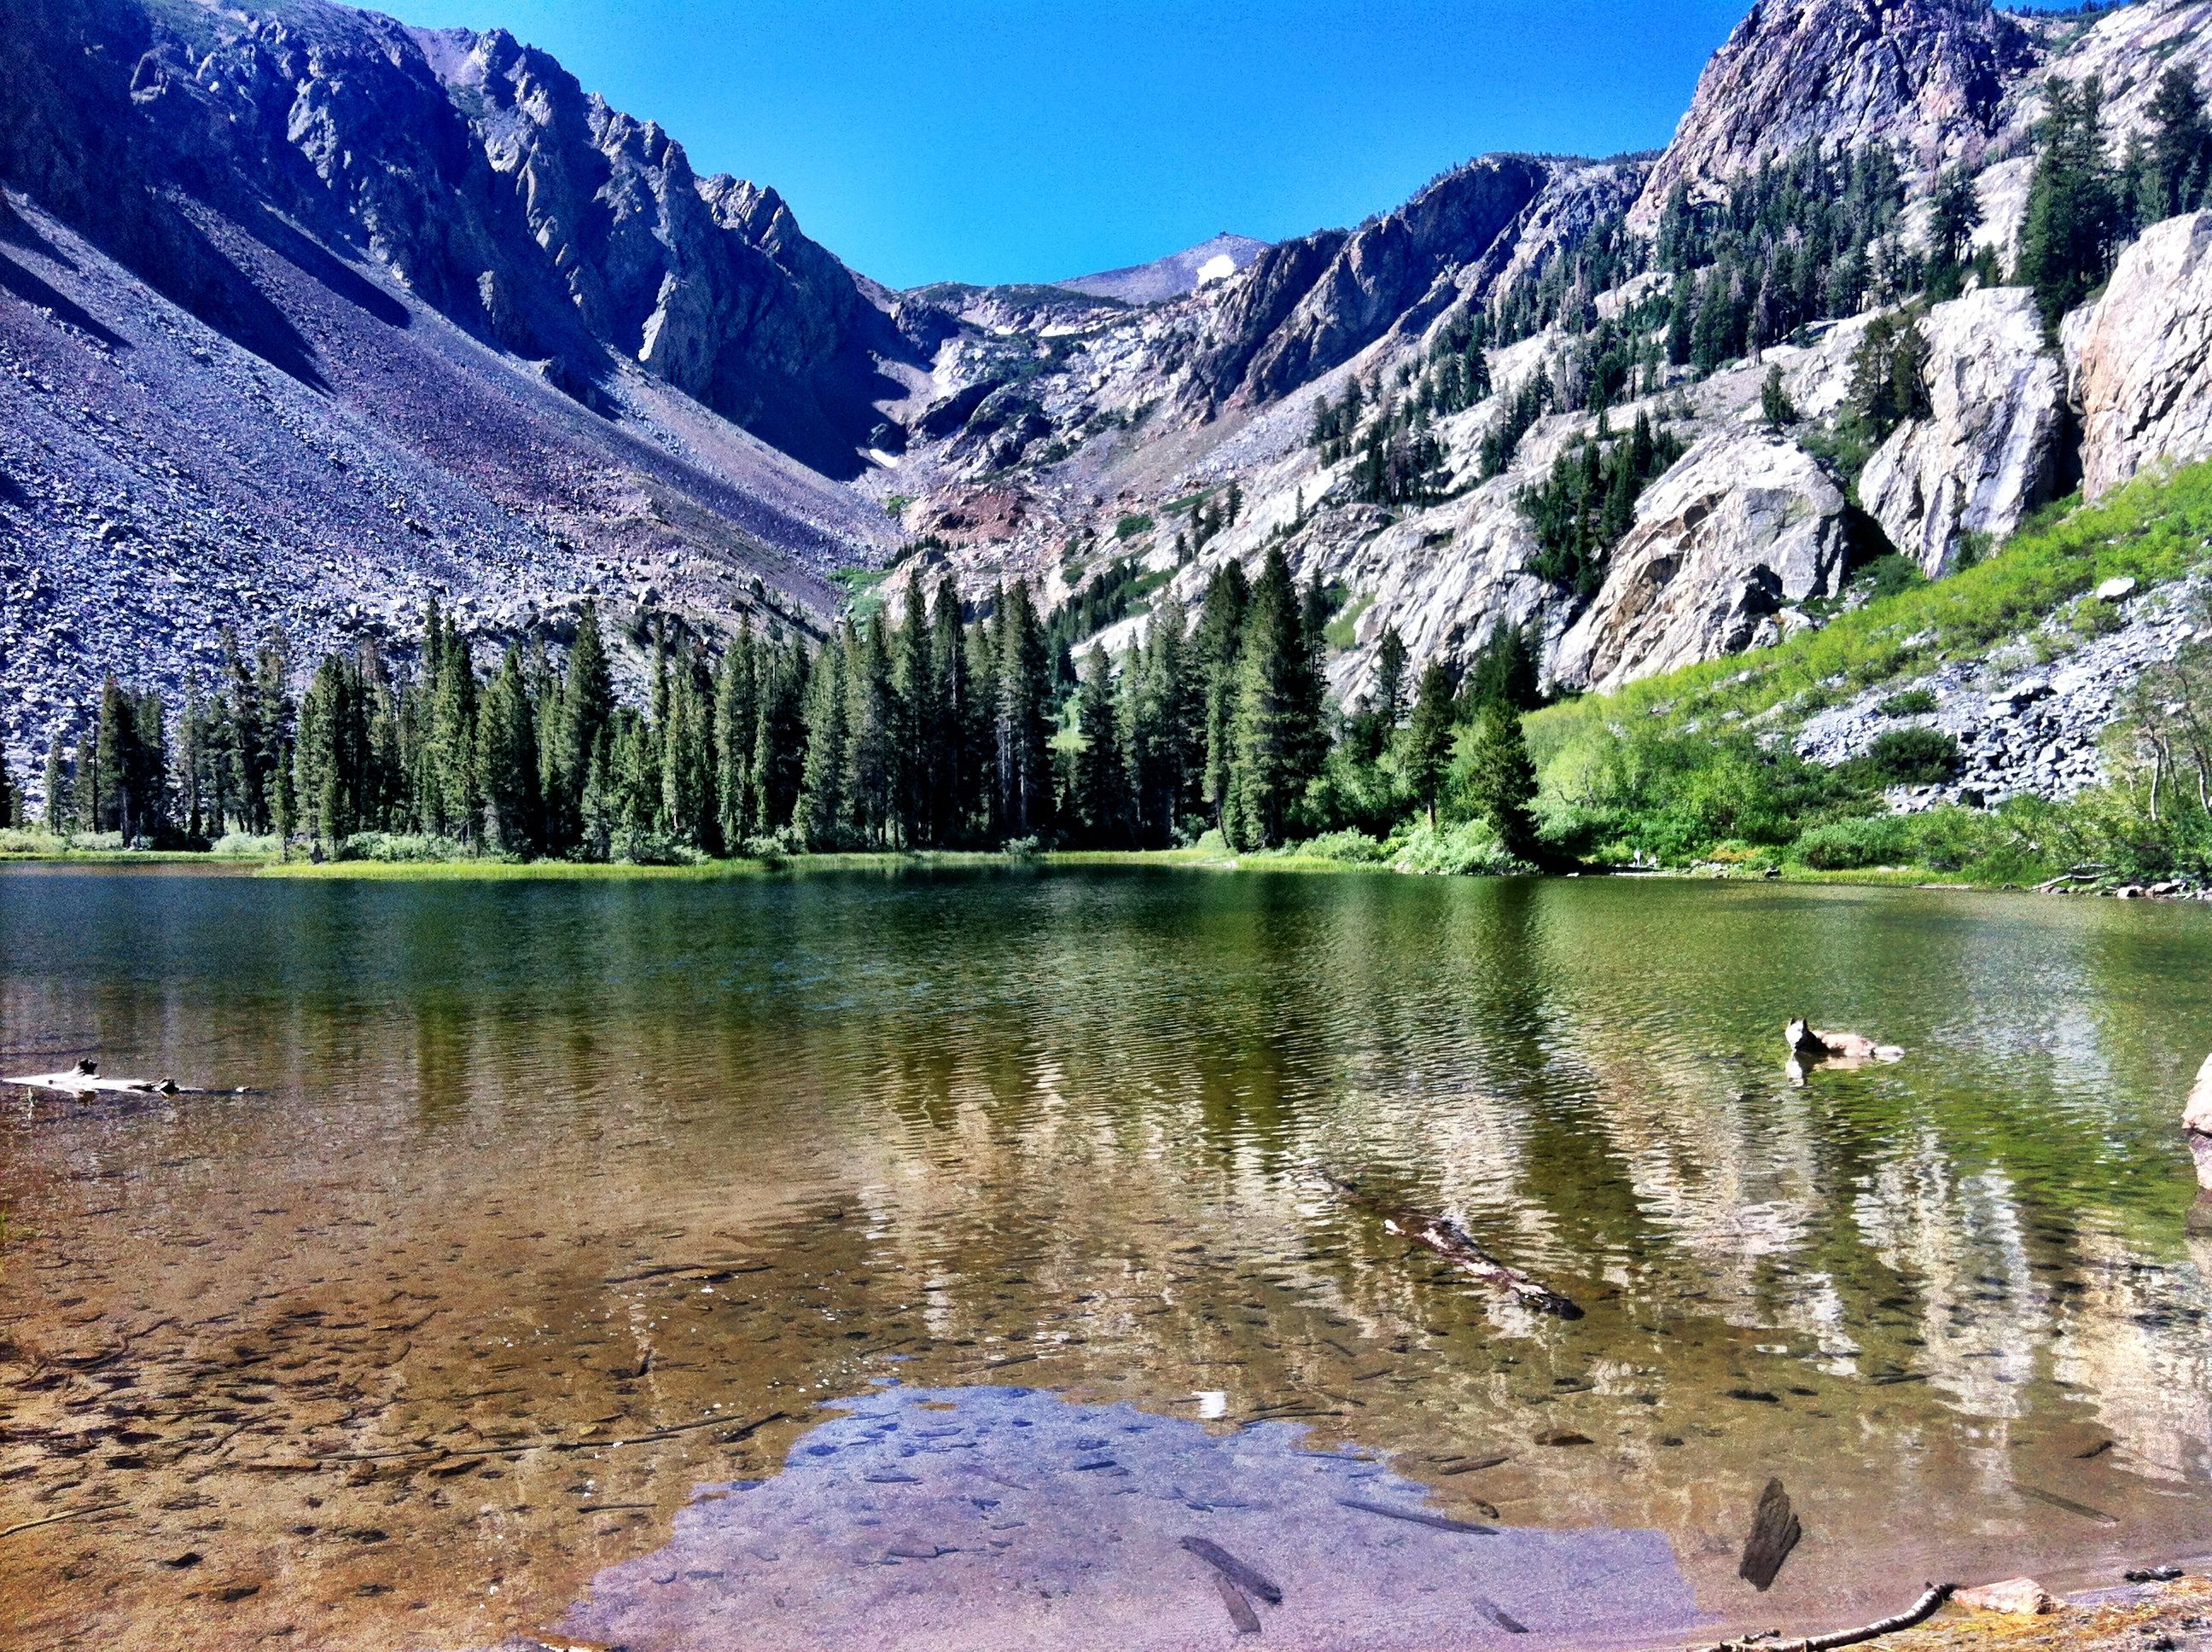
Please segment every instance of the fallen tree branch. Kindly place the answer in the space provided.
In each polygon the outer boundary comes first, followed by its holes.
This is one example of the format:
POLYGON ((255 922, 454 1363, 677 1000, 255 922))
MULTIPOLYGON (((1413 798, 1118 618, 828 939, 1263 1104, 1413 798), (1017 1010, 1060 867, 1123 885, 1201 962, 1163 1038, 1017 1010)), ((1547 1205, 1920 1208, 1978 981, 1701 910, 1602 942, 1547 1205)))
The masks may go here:
POLYGON ((1930 1585, 1907 1610, 1861 1627, 1793 1642, 1725 1641, 1704 1649, 1700 1652, 1834 1652, 1917 1626, 1935 1614, 1950 1598, 1959 1586, 1948 1582, 1930 1585))
POLYGON ((1565 1320, 1579 1320, 1584 1313, 1574 1302, 1490 1255, 1462 1229, 1447 1218, 1395 1206, 1365 1193, 1354 1183, 1318 1172, 1320 1180, 1341 1197, 1382 1217, 1386 1228, 1429 1248, 1455 1266, 1538 1312, 1565 1320))
POLYGON ((125 1504, 120 1502, 111 1502, 64 1512, 23 1522, 0 1530, 0 1540, 50 1525, 87 1517, 123 1508, 125 1504))

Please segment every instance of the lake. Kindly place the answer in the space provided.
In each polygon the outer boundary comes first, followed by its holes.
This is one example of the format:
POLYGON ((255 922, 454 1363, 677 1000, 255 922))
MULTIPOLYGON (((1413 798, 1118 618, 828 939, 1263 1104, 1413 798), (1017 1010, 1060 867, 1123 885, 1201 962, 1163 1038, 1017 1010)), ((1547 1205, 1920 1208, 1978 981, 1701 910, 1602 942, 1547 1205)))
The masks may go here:
POLYGON ((0 872, 0 1072, 45 1072, 94 1054, 106 1072, 239 1094, 0 1102, 0 1645, 476 1647, 520 1635, 647 1648, 1214 1647, 1235 1640, 1231 1589, 1188 1537, 1267 1575, 1265 1643, 1317 1648, 1680 1643, 1734 1626, 1844 1625, 1902 1607, 1928 1580, 2036 1574, 2056 1584, 2212 1547, 2212 1246, 2183 1232, 2194 1183, 2177 1120, 2212 1034, 2212 913, 2203 907, 1982 894, 1614 879, 1534 881, 1043 867, 632 881, 384 883, 45 867, 0 872), (1580 1319, 1540 1315, 1418 1248, 1332 1177, 1393 1206, 1450 1216, 1492 1254, 1576 1303, 1580 1319), (1796 1012, 1905 1046, 1902 1062, 1789 1082, 1780 1031, 1796 1012), (1778 1479, 1803 1534, 1766 1593, 1737 1575, 1754 1507, 1778 1479))

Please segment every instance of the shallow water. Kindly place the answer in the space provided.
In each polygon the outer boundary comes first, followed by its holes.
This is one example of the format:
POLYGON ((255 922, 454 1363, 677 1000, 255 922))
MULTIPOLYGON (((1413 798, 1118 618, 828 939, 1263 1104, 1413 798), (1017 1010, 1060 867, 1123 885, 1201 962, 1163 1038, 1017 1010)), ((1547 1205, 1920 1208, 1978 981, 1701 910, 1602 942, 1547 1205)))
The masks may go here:
POLYGON ((252 1094, 0 1109, 0 1645, 467 1647, 538 1630, 653 1647, 1220 1645, 1235 1638, 1210 1569, 1176 1541, 1206 1535, 1281 1577, 1268 1644, 1505 1645, 1495 1606, 1545 1643, 1686 1639, 1692 1625, 1844 1622, 1895 1608, 1930 1576, 2082 1572, 2212 1547, 2212 1254, 2181 1230, 2194 1183, 2175 1121, 2212 1029, 2212 926, 2201 908, 1917 891, 1055 869, 688 882, 354 884, 69 871, 0 874, 0 1071, 44 1071, 96 1053, 106 1070, 252 1094), (991 1510, 951 1485, 833 1473, 849 1431, 949 1406, 929 1459, 1146 1429, 1109 1476, 1033 1445, 991 1510), (1404 1242, 1320 1173, 1457 1218, 1497 1255, 1578 1302, 1582 1320, 1536 1317, 1404 1242), (1778 1029, 1796 1011, 1907 1046, 1903 1063, 1787 1084, 1778 1029), (1786 1485, 1805 1536, 1765 1595, 1735 1575, 1753 1508, 1770 1477, 1786 1485), (1501 1529, 1466 1534, 1345 1507, 1334 1476, 1378 1476, 1388 1504, 1501 1529))

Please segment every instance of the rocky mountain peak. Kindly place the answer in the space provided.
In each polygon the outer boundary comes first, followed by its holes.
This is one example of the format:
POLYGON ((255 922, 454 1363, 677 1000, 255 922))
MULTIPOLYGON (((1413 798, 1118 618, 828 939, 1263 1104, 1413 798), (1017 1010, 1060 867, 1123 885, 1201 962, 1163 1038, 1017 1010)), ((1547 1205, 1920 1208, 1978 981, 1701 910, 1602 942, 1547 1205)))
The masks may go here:
POLYGON ((1998 125, 2007 89, 2037 60, 2036 45, 2026 27, 1983 0, 1759 0, 1703 70, 1692 101, 1630 216, 1631 228, 1650 234, 1669 195, 1680 185, 1697 193, 1818 142, 1851 148, 1881 143, 1901 149, 1910 169, 1925 173, 1957 160, 1975 161, 1998 125))

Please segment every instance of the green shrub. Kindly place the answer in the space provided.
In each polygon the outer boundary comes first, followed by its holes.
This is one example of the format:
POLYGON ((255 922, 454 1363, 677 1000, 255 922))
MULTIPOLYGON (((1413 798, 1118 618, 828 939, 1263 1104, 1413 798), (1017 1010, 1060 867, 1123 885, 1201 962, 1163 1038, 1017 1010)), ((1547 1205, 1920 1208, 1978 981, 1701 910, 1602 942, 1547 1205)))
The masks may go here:
POLYGON ((1941 782, 1956 773, 1960 766, 1960 752, 1957 738, 1944 731, 1920 726, 1886 731, 1875 738, 1867 757, 1875 774, 1887 785, 1918 785, 1941 782))
POLYGON ((368 832, 352 835, 336 845, 333 858, 339 860, 360 860, 398 863, 432 863, 474 859, 474 852, 460 841, 440 835, 368 832))
POLYGON ((1531 870, 1512 856, 1487 821, 1472 821, 1431 829, 1425 821, 1413 827, 1391 863, 1396 870, 1406 872, 1448 875, 1499 875, 1531 870))
POLYGON ((1906 863, 1913 859, 1914 835, 1909 817, 1878 816, 1833 821, 1802 834, 1790 852, 1790 858, 1814 870, 1854 870, 1875 865, 1906 863))
POLYGON ((1352 829, 1323 834, 1301 841, 1287 844, 1280 853, 1285 856, 1321 859, 1351 864, 1377 865, 1391 858, 1392 845, 1352 829))
POLYGON ((212 845, 210 852, 216 857, 245 859, 276 859, 283 846, 280 840, 276 835, 258 835, 242 832, 227 833, 212 845))
POLYGON ((1116 523, 1115 539, 1126 542, 1152 531, 1155 525, 1153 517, 1146 513, 1124 513, 1116 523))
POLYGON ((1902 717, 1930 714, 1938 708, 1937 698, 1932 691, 1924 688, 1913 688, 1888 696, 1878 703, 1877 709, 1884 716, 1902 717))

